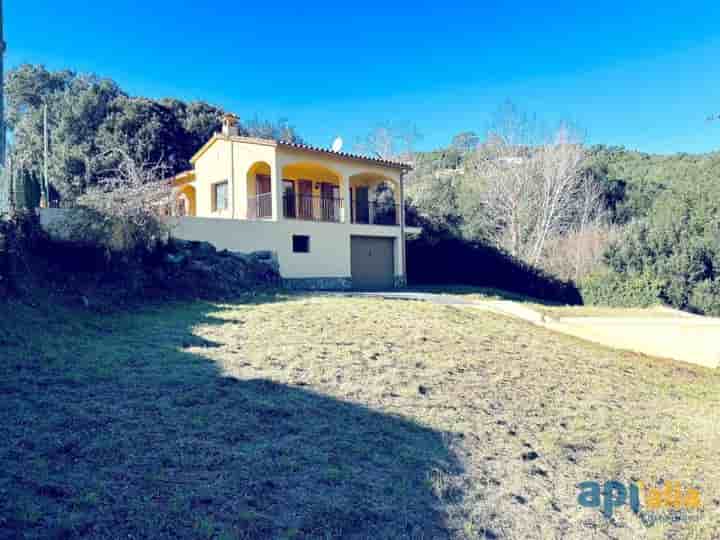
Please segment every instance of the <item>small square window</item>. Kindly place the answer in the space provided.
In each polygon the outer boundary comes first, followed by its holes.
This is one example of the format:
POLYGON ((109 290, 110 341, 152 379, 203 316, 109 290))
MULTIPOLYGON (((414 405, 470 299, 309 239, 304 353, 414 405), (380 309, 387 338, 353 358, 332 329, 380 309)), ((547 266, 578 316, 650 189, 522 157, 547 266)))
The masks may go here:
POLYGON ((310 253, 310 237, 305 235, 293 235, 292 239, 293 245, 293 253, 310 253))

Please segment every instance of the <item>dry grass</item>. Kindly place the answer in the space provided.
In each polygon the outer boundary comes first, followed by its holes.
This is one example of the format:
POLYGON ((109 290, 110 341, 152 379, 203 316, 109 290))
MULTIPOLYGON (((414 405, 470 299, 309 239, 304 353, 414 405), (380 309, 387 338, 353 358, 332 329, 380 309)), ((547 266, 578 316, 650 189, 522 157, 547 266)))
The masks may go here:
POLYGON ((567 306, 559 307, 539 305, 534 305, 536 309, 546 315, 555 318, 581 317, 639 318, 649 319, 666 318, 693 317, 693 315, 679 311, 665 308, 659 306, 648 308, 618 308, 595 306, 567 306))
POLYGON ((2 470, 0 474, 0 538, 26 537, 281 538, 711 538, 720 527, 720 475, 717 465, 720 376, 711 370, 609 350, 484 312, 418 302, 299 296, 286 298, 257 298, 246 303, 178 305, 107 317, 10 305, 0 326, 3 355, 0 392, 2 470), (624 509, 611 521, 576 504, 577 483, 589 479, 657 482, 670 479, 700 487, 706 507, 699 523, 648 527, 624 509))

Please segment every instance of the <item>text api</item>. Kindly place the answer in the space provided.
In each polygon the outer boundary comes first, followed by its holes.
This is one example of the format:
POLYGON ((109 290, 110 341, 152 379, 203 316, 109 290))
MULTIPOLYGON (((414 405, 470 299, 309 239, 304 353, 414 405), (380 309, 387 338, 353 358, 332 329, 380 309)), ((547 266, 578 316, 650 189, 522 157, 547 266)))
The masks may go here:
POLYGON ((648 487, 642 482, 632 483, 627 486, 619 481, 606 481, 602 487, 600 483, 592 481, 586 481, 577 485, 580 490, 578 501, 581 506, 589 508, 595 508, 602 507, 603 514, 609 519, 612 515, 615 508, 628 504, 634 513, 639 513, 643 502, 648 511, 671 510, 697 510, 702 509, 701 491, 691 488, 683 490, 679 482, 667 482, 661 487, 648 487))

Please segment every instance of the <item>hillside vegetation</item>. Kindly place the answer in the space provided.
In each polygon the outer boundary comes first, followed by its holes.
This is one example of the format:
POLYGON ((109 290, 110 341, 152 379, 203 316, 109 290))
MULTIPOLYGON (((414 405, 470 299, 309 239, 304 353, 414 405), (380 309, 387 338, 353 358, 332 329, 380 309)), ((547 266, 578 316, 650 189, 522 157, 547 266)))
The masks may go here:
MULTIPOLYGON (((502 204, 524 204, 526 209, 514 214, 502 213, 502 219, 488 223, 487 216, 492 214, 495 203, 484 173, 479 173, 477 163, 483 160, 489 144, 478 139, 469 146, 457 143, 441 151, 417 154, 417 170, 407 191, 432 230, 444 232, 468 242, 486 242, 558 278, 577 282, 585 303, 632 307, 666 303, 679 308, 714 315, 720 314, 720 204, 720 153, 697 155, 680 154, 667 156, 647 154, 618 147, 594 146, 586 148, 581 170, 575 173, 590 179, 590 189, 581 189, 561 204, 568 205, 570 212, 554 229, 546 228, 545 243, 538 256, 531 257, 531 251, 516 248, 505 239, 511 224, 507 217, 524 220, 527 233, 521 232, 519 240, 531 241, 537 233, 536 221, 542 217, 542 210, 520 185, 502 204)), ((513 185, 515 172, 508 171, 499 181, 513 185)))

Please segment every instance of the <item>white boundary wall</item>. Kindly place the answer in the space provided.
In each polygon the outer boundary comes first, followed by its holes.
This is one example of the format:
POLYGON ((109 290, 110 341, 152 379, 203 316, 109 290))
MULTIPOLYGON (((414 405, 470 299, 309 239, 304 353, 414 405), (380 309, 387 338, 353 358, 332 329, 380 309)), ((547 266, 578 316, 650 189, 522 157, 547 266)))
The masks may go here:
MULTIPOLYGON (((258 251, 272 251, 277 255, 282 277, 286 279, 351 278, 350 241, 352 236, 375 236, 395 239, 395 278, 403 278, 402 249, 399 227, 356 224, 315 222, 299 220, 266 221, 236 220, 219 218, 171 217, 167 221, 171 228, 171 236, 185 240, 210 242, 218 249, 246 253, 258 251), (292 235, 306 235, 310 237, 310 253, 294 253, 292 247, 292 235)), ((59 234, 61 227, 57 227, 72 209, 41 209, 40 213, 41 225, 46 229, 55 224, 55 234, 59 234)), ((420 229, 406 227, 406 233, 419 233, 420 229)))

